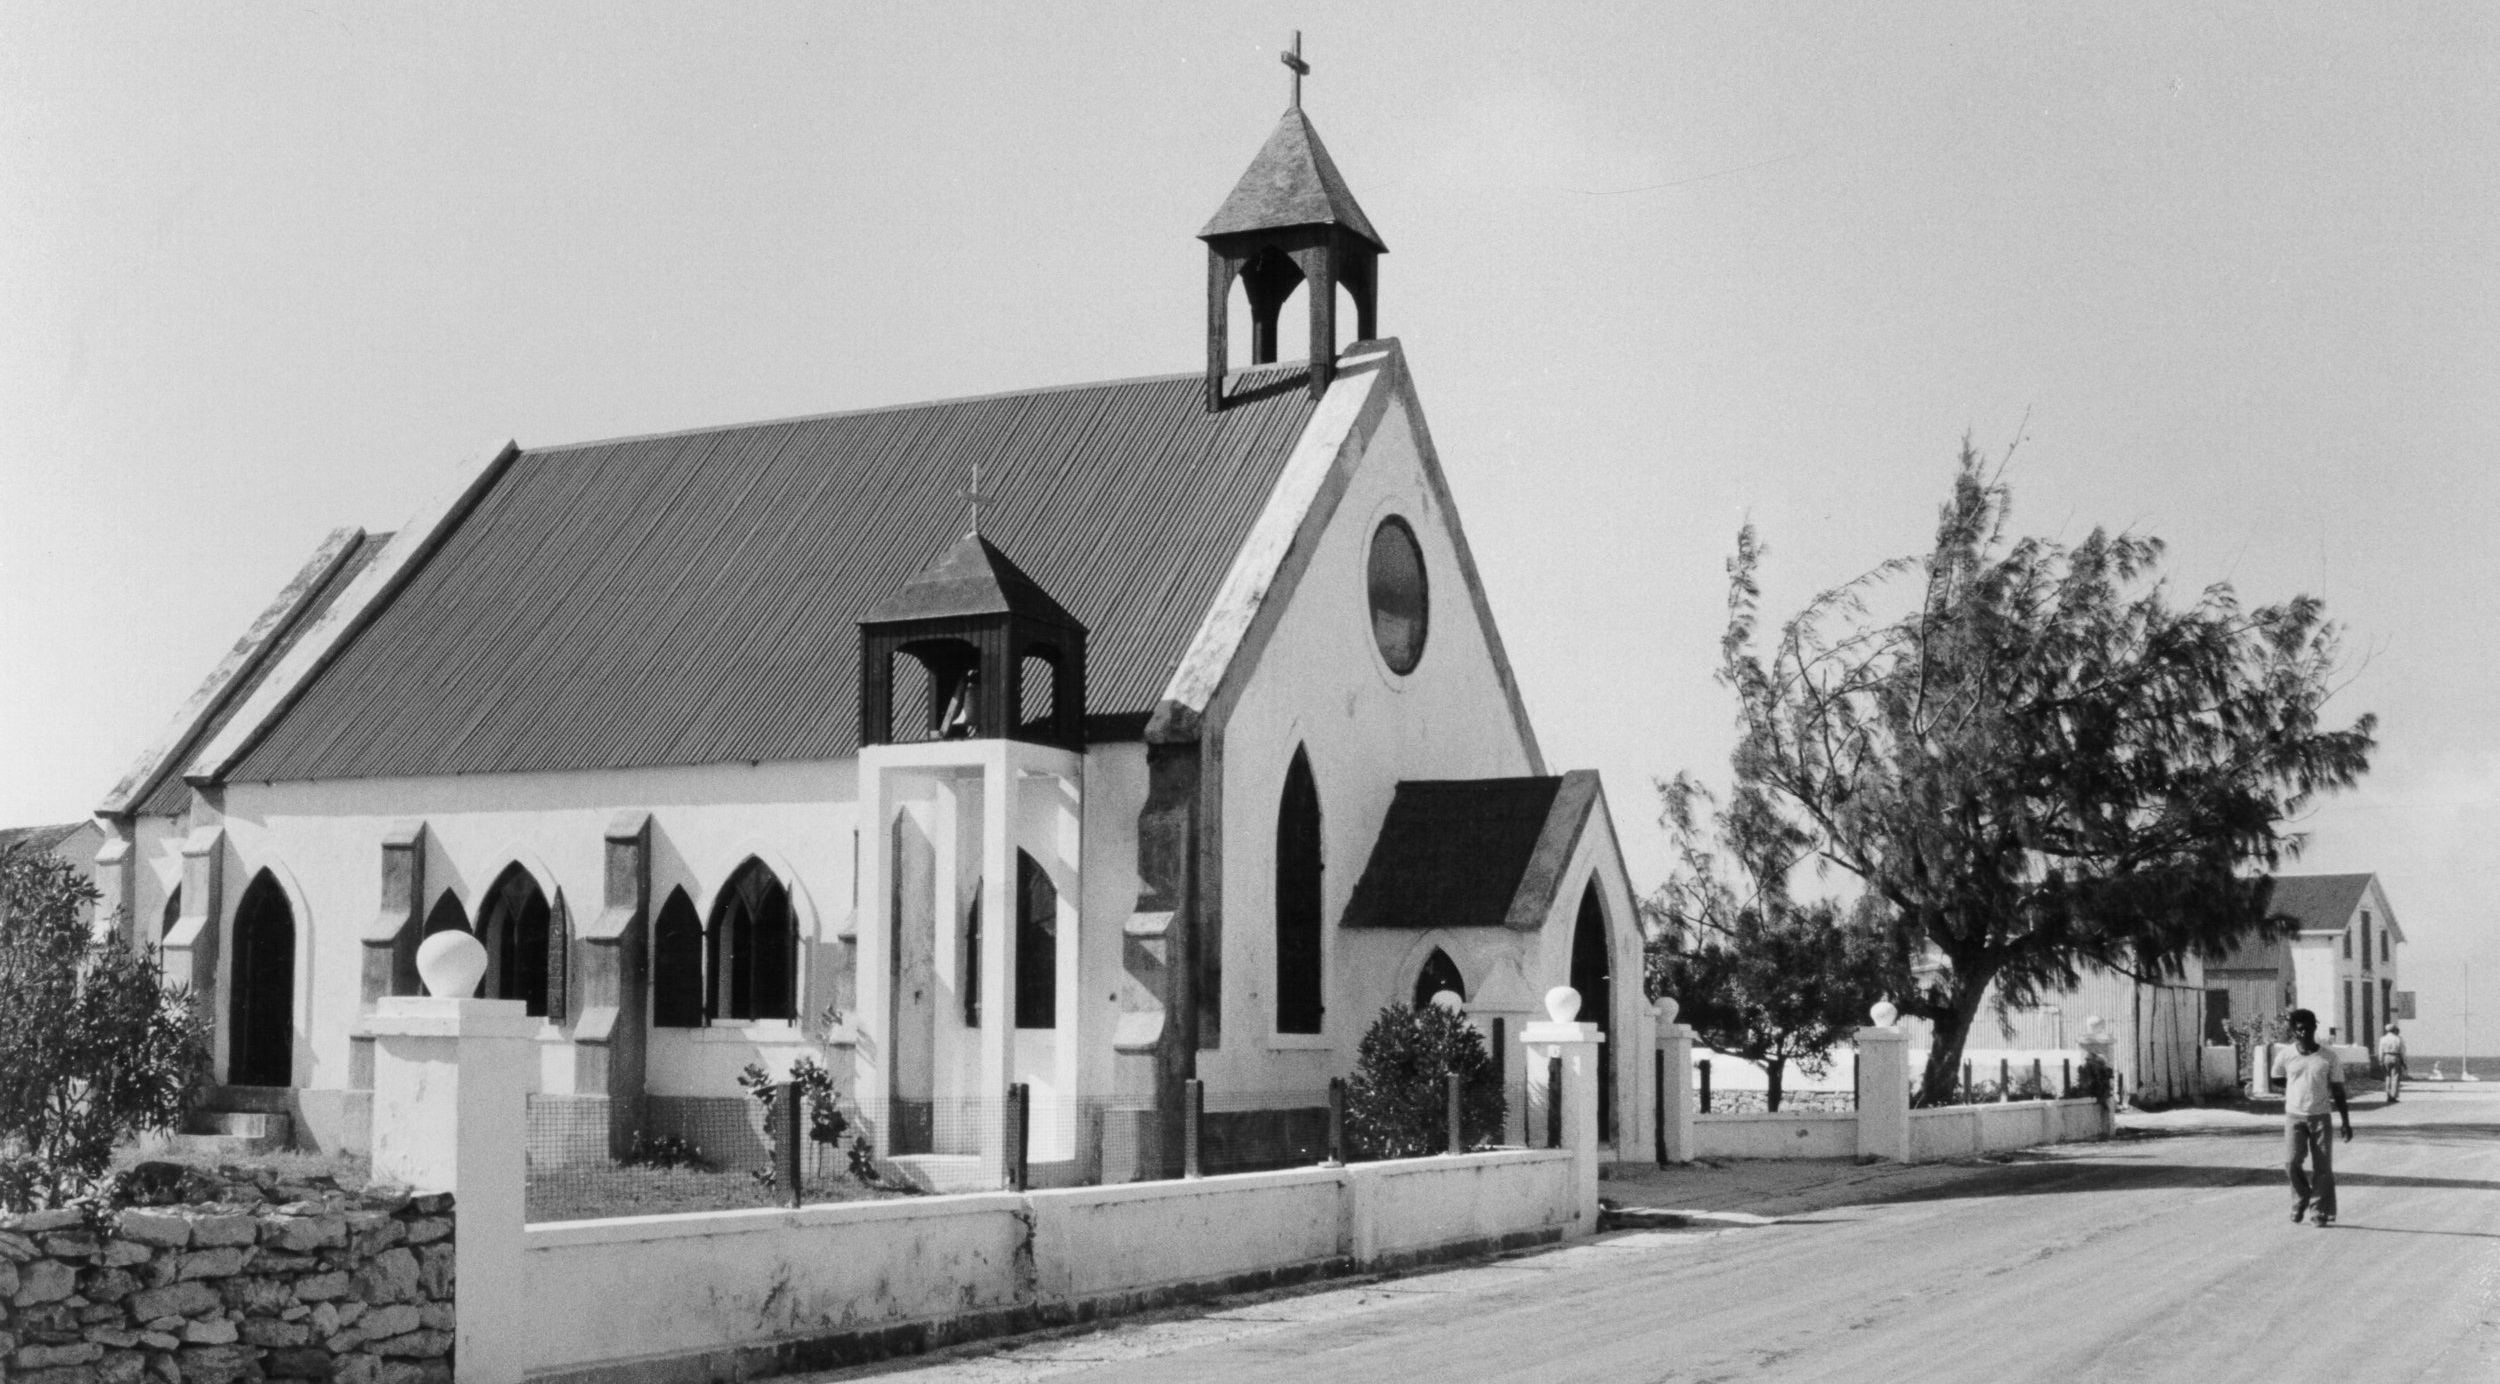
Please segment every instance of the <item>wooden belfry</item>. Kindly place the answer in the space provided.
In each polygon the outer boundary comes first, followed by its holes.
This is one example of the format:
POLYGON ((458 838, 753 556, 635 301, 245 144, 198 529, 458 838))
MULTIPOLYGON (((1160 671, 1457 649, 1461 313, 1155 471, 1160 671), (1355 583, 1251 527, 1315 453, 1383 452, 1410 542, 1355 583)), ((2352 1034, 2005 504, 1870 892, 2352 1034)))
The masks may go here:
POLYGON ((1357 305, 1357 340, 1377 335, 1377 259, 1387 248, 1362 212, 1300 104, 1301 80, 1310 67, 1301 57, 1298 31, 1292 49, 1279 56, 1292 73, 1292 104, 1217 213, 1199 234, 1209 251, 1207 410, 1222 409, 1227 368, 1230 287, 1237 276, 1243 283, 1251 316, 1251 365, 1272 363, 1277 357, 1279 313, 1297 286, 1307 286, 1310 328, 1309 388, 1314 399, 1324 393, 1333 375, 1336 350, 1336 289, 1341 283, 1357 305))
MULTIPOLYGON (((1083 751, 1087 629, 978 531, 969 532, 861 620, 860 743, 868 746, 943 739, 1017 739, 1083 751), (908 657, 928 673, 926 706, 896 706, 895 667, 908 657)), ((978 477, 971 491, 978 524, 978 477)))

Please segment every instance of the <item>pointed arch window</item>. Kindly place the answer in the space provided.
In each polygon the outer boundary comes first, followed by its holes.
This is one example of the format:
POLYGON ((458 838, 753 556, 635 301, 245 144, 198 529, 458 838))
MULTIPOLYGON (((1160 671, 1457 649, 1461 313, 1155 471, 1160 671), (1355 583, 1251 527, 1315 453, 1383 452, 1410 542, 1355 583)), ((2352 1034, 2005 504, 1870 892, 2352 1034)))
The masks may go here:
POLYGON ((656 1027, 694 1028, 704 1025, 704 936, 701 922, 684 888, 673 889, 659 912, 653 934, 652 974, 653 996, 652 1024, 656 1027))
POLYGON ((1307 753, 1298 747, 1289 767, 1279 809, 1275 863, 1275 998, 1276 1032, 1286 1034, 1320 1034, 1324 1017, 1322 950, 1322 925, 1324 870, 1321 804, 1307 753))
POLYGON ((1046 871, 1028 853, 1018 851, 1018 900, 1015 1023, 1019 1029, 1051 1029, 1056 1027, 1056 993, 1058 978, 1058 891, 1046 871))
POLYGON ((752 856, 736 871, 716 904, 710 929, 711 1017, 730 1020, 785 1020, 795 1018, 796 922, 786 888, 770 868, 752 856))
POLYGON ((1443 949, 1435 948, 1419 971, 1413 992, 1413 1007, 1422 1009, 1431 1003, 1434 996, 1443 991, 1454 992, 1462 1001, 1467 998, 1468 992, 1463 976, 1455 963, 1443 949))
POLYGON ((450 928, 469 932, 470 924, 468 913, 456 894, 446 890, 427 913, 422 934, 427 937, 450 928))
POLYGON ((162 913, 159 927, 154 941, 160 945, 164 937, 171 932, 181 916, 182 890, 177 883, 168 894, 162 913))
POLYGON ((550 1001, 558 986, 558 933, 549 901, 531 872, 517 863, 507 868, 488 892, 479 912, 478 931, 489 955, 488 994, 498 999, 522 1001, 529 1017, 562 1016, 550 1001))

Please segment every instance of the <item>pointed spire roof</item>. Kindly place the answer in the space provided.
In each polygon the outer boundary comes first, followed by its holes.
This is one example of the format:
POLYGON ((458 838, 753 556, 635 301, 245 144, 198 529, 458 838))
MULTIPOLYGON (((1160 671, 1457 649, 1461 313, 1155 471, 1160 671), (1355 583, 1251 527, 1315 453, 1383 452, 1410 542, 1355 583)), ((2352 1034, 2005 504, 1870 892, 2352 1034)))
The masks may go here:
POLYGON ((923 619, 1012 614, 1083 630, 1084 626, 992 543, 977 532, 966 533, 932 563, 862 617, 861 624, 874 624, 923 619))
POLYGON ((1383 254, 1388 249, 1355 200, 1308 117, 1298 105, 1288 109, 1218 212, 1198 235, 1202 240, 1235 233, 1314 225, 1337 225, 1362 238, 1383 254))

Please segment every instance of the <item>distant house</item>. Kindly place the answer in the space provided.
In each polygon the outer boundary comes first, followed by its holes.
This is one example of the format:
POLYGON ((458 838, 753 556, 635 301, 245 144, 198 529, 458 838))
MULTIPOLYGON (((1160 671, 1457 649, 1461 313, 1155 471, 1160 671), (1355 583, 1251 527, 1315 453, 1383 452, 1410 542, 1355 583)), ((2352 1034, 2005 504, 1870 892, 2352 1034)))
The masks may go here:
POLYGON ((2074 987, 2040 993, 2033 1005, 1998 1012, 1994 988, 1983 1002, 1965 1051, 1978 1079, 1994 1079, 1997 1063, 2008 1060, 2017 1069, 2036 1056, 2055 1074, 2060 1055, 2077 1053, 2093 1019, 2101 1019, 2110 1042, 2110 1061, 2126 1093, 2164 1102, 2193 1098, 2228 1077, 2227 1064, 2217 1070, 2205 1055, 2212 1022, 2205 977, 2196 958, 2188 957, 2180 977, 2158 982, 2098 967, 2085 967, 2074 987))
POLYGON ((2295 921, 2298 929, 2291 937, 2250 942, 2205 966, 2208 1023, 2216 1030, 2225 1018, 2276 1018, 2294 1008, 2306 1008, 2317 1014, 2321 1033, 2336 1042, 2372 1047, 2397 1005, 2400 952, 2405 936, 2374 873, 2274 876, 2271 911, 2295 921))

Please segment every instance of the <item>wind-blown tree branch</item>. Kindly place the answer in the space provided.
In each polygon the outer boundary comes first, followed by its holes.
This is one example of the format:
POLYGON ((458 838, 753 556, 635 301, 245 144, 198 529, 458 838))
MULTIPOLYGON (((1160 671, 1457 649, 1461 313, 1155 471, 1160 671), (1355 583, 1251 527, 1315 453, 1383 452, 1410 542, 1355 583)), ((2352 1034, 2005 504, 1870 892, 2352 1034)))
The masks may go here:
POLYGON ((1730 563, 1729 615, 1719 676, 1741 703, 1734 799, 1778 816, 1819 862, 1851 873, 1887 923, 1897 970, 1915 973, 1895 1002, 1935 1028, 1922 1090, 1945 1091, 1985 996, 2019 1007, 2076 982, 2087 965, 2150 978, 2177 978, 2187 961, 2287 927, 2269 914, 2266 874, 2302 843, 2289 825, 2319 794, 2351 786, 2367 770, 2375 717, 2333 730, 2320 723, 2340 656, 2337 630, 2310 596, 2248 610, 2225 583, 2176 608, 2156 574, 2164 549, 2158 539, 2096 530, 2076 546, 2007 535, 2010 496, 1967 443, 1930 551, 1819 594, 1760 648, 1758 569, 1765 551, 1748 524, 1730 563), (1870 599, 1891 592, 1902 611, 1880 617, 1870 599))
POLYGON ((1825 1072, 1832 1049, 1866 1021, 1869 1007, 1893 986, 1887 935, 1865 906, 1851 908, 1832 898, 1798 900, 1790 890, 1791 874, 1811 853, 1812 839, 1771 807, 1759 792, 1740 790, 1726 810, 1717 810, 1707 790, 1682 774, 1660 786, 1663 824, 1670 830, 1679 862, 1665 885, 1642 905, 1648 921, 1647 968, 1650 994, 1673 996, 1680 1004, 1679 1016, 1714 1050, 1743 1057, 1765 1070, 1769 1109, 1781 1108, 1786 1067, 1792 1062, 1810 1077, 1825 1072))
POLYGON ((98 895, 88 880, 50 854, 14 848, 0 852, 0 1212, 56 1205, 100 1186, 116 1144, 146 1129, 171 1127, 196 1097, 208 1065, 208 1030, 179 987, 162 986, 152 956, 132 949, 110 930, 99 937, 85 917, 98 895))

